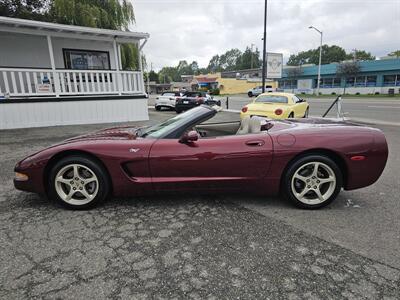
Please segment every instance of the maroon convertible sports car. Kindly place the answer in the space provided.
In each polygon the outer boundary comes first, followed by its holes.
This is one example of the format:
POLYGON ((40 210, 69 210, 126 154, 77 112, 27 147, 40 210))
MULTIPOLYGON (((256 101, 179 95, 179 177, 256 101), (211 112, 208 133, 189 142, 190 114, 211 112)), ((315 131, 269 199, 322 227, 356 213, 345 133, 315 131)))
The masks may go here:
POLYGON ((267 195, 282 194, 294 204, 303 208, 317 208, 325 206, 334 200, 342 188, 350 190, 371 185, 379 178, 387 162, 388 149, 385 137, 380 130, 348 123, 319 118, 315 119, 268 120, 258 117, 248 117, 239 122, 209 123, 217 113, 217 108, 202 105, 157 125, 148 127, 123 127, 107 129, 70 139, 25 158, 16 165, 14 184, 17 189, 43 194, 69 208, 80 209, 92 207, 110 196, 132 196, 164 191, 231 191, 250 192, 267 195))

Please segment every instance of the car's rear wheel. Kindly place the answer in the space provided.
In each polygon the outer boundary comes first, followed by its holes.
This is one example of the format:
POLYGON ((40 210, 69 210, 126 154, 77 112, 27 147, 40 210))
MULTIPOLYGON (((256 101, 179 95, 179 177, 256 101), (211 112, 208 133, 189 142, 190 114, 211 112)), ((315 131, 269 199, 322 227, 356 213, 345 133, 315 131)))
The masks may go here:
POLYGON ((178 114, 182 112, 183 111, 179 109, 175 109, 176 113, 178 114))
POLYGON ((284 175, 282 188, 284 196, 297 206, 301 208, 312 209, 321 208, 331 203, 337 196, 341 189, 343 183, 342 174, 336 163, 331 159, 322 155, 308 155, 298 159, 291 164, 284 175))
POLYGON ((309 108, 308 106, 303 117, 304 118, 308 118, 309 114, 309 108))
POLYGON ((248 92, 248 97, 251 97, 249 98, 253 97, 253 93, 252 92, 248 92))
POLYGON ((161 110, 161 106, 155 106, 155 108, 158 112, 159 111, 161 110))
POLYGON ((92 158, 75 155, 66 157, 58 161, 51 169, 48 182, 48 192, 50 199, 54 200, 66 208, 78 210, 91 208, 105 200, 109 194, 110 186, 107 173, 103 167, 92 158))

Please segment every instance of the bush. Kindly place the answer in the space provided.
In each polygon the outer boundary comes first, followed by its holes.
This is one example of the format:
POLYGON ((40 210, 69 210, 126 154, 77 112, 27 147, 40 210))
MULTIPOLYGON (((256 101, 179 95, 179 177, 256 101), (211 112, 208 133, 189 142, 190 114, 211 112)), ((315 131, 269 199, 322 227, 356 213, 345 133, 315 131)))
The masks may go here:
POLYGON ((208 92, 208 88, 204 87, 200 87, 202 88, 198 88, 198 91, 203 92, 208 92))
POLYGON ((210 95, 219 95, 220 93, 220 89, 218 88, 214 88, 216 89, 211 89, 210 91, 210 95))
POLYGON ((380 93, 379 92, 375 92, 375 95, 379 95, 380 93))
POLYGON ((336 92, 332 92, 331 95, 336 95, 336 92))

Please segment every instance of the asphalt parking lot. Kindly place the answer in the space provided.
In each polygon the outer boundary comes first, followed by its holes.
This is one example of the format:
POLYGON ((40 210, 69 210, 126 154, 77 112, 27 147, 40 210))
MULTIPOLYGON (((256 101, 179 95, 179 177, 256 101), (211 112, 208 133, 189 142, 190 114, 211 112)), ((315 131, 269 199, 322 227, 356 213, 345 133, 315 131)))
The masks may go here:
MULTIPOLYGON (((400 299, 400 200, 397 170, 400 166, 400 126, 377 125, 387 136, 390 152, 388 164, 380 180, 373 186, 359 190, 341 193, 338 199, 328 208, 316 211, 299 210, 276 198, 265 199, 248 195, 244 196, 184 195, 111 200, 101 207, 88 211, 77 212, 65 210, 42 198, 14 190, 12 184, 13 166, 19 159, 32 152, 78 134, 113 125, 102 124, 0 131, 0 271, 0 299, 48 298, 101 299, 105 298, 126 299, 213 299, 228 298, 257 299, 336 299, 340 298, 359 299, 400 299)), ((168 111, 157 112, 150 109, 150 122, 165 119, 176 114, 168 111)), ((222 120, 238 119, 238 114, 223 113, 222 120)))

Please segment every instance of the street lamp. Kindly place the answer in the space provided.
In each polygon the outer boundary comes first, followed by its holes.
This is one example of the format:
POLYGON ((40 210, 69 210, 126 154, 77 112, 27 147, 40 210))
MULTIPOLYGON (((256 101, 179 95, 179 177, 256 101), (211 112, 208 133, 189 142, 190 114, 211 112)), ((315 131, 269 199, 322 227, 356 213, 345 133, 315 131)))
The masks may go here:
POLYGON ((320 75, 321 65, 322 47, 322 42, 323 32, 319 30, 313 26, 309 26, 309 29, 313 29, 317 31, 320 35, 320 47, 319 60, 318 73, 317 90, 317 94, 319 97, 320 81, 320 75))
POLYGON ((266 92, 265 91, 266 71, 266 37, 267 19, 267 0, 265 0, 264 11, 264 23, 263 42, 263 56, 262 75, 262 93, 266 92))

